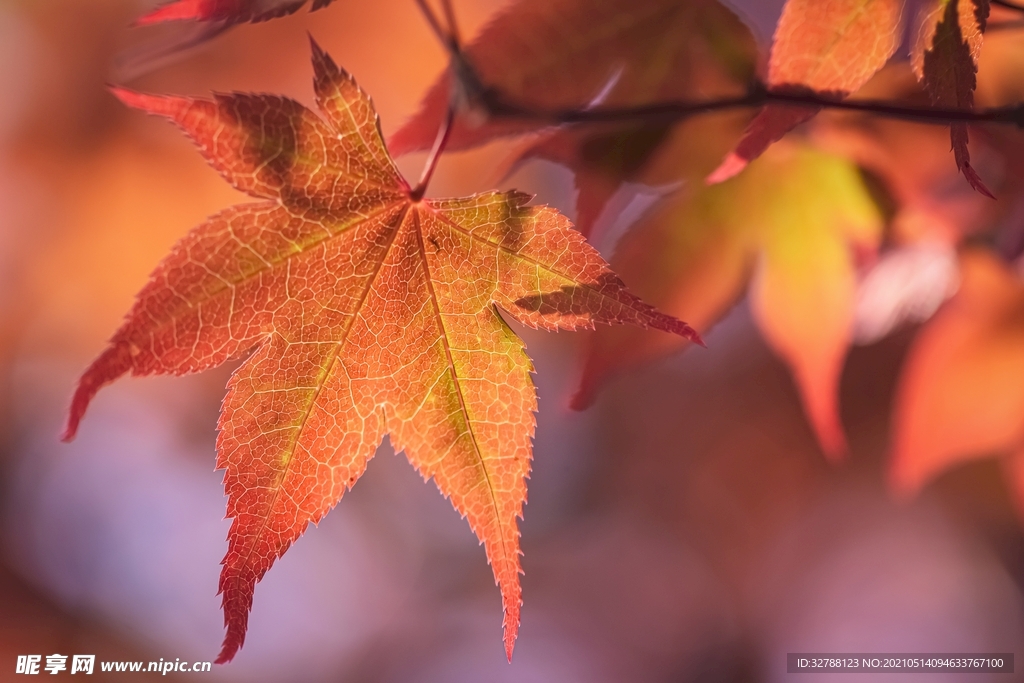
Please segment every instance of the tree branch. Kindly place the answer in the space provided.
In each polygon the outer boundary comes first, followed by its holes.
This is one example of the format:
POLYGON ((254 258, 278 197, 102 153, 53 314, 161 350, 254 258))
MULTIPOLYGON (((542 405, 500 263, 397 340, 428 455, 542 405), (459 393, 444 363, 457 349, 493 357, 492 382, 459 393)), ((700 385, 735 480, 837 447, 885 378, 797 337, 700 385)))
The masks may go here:
POLYGON ((415 0, 418 6, 435 36, 448 52, 459 49, 455 42, 454 36, 444 31, 437 17, 425 0, 415 0))
MULTIPOLYGON (((771 89, 761 83, 754 83, 746 94, 703 101, 674 100, 630 107, 603 107, 552 109, 537 108, 507 97, 498 90, 484 83, 461 47, 450 0, 441 0, 449 27, 446 32, 425 0, 416 0, 436 36, 449 54, 454 94, 458 93, 469 105, 482 109, 488 116, 542 122, 550 125, 655 121, 677 121, 698 115, 740 108, 755 108, 772 104, 858 111, 886 117, 939 125, 944 125, 957 122, 1011 124, 1024 128, 1024 102, 995 108, 971 110, 913 106, 891 101, 867 99, 847 100, 801 88, 790 87, 771 89)), ((1024 12, 1024 6, 1016 5, 1008 0, 989 0, 994 4, 1024 12)))
POLYGON ((998 22, 989 22, 986 29, 986 35, 997 32, 1012 30, 1018 30, 1024 28, 1024 19, 1019 19, 1015 20, 998 22))
POLYGON ((423 198, 437 164, 450 136, 455 112, 454 107, 449 105, 446 115, 438 131, 434 144, 426 161, 420 178, 415 188, 410 191, 410 199, 416 203, 423 198))
POLYGON ((912 106, 884 100, 842 100, 828 97, 808 91, 770 90, 758 83, 747 94, 716 99, 688 101, 682 100, 669 101, 631 107, 598 107, 583 109, 550 109, 534 108, 506 98, 497 90, 484 88, 477 103, 490 115, 499 118, 514 118, 554 124, 606 123, 655 120, 662 121, 681 120, 692 116, 739 108, 754 108, 772 104, 858 111, 889 117, 934 124, 947 124, 955 122, 1013 124, 1024 127, 1024 103, 981 110, 967 110, 912 106))
POLYGON ((1008 0, 990 0, 990 4, 998 6, 1015 11, 1024 12, 1024 6, 1015 3, 1008 0))
POLYGON ((455 15, 451 0, 442 0, 442 7, 448 24, 450 39, 454 45, 461 45, 461 40, 455 15))

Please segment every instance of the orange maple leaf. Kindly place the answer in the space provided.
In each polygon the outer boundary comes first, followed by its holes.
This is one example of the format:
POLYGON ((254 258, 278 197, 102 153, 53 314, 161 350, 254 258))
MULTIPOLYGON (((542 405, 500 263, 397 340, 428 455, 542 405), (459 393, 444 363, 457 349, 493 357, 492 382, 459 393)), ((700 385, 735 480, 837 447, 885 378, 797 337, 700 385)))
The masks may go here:
MULTIPOLYGON (((809 134, 816 146, 852 161, 876 178, 891 198, 893 214, 887 225, 887 241, 900 245, 937 242, 954 246, 967 236, 983 231, 999 219, 1001 207, 956 179, 960 171, 949 163, 949 133, 941 127, 909 124, 903 121, 881 119, 865 112, 849 112, 818 118, 809 134)), ((927 94, 921 91, 909 63, 899 62, 888 66, 859 91, 864 98, 902 100, 920 106, 927 106, 927 94)), ((1011 166, 1020 155, 1021 146, 1014 133, 989 142, 989 152, 1011 166)), ((1012 181, 1015 173, 1007 172, 1007 178, 1012 181)), ((993 130, 991 135, 1001 135, 1003 131, 993 130)))
MULTIPOLYGON (((736 14, 716 0, 653 0, 639 4, 632 0, 521 0, 496 16, 463 51, 484 82, 504 96, 540 109, 586 106, 596 99, 601 107, 631 107, 660 101, 738 95, 753 76, 757 48, 749 31, 736 14)), ((679 136, 673 121, 637 121, 596 127, 562 127, 547 131, 517 152, 518 160, 540 157, 565 165, 574 172, 578 190, 576 226, 587 235, 610 198, 624 182, 670 183, 677 178, 648 177, 643 173, 651 157, 679 136)), ((432 85, 419 110, 389 141, 396 154, 430 147, 448 106, 451 80, 443 75, 432 85)), ((455 149, 473 147, 503 136, 525 133, 550 125, 544 122, 498 119, 480 122, 465 116, 458 118, 450 142, 455 149)))
MULTIPOLYGON (((638 3, 633 0, 520 0, 498 13, 463 51, 483 83, 520 104, 542 110, 585 107, 597 97, 605 104, 640 104, 657 97, 676 97, 708 84, 706 69, 740 76, 749 73, 752 48, 749 34, 732 12, 715 0, 654 0, 638 3), (709 69, 704 61, 711 55, 718 69, 709 69)), ((418 112, 389 138, 389 145, 396 155, 430 147, 451 98, 451 80, 444 74, 435 81, 423 99, 418 112)), ((469 116, 456 117, 448 149, 464 149, 483 144, 498 137, 525 133, 552 125, 544 121, 503 118, 481 121, 469 116)), ((720 76, 711 89, 722 93, 720 76)))
MULTIPOLYGON (((837 99, 843 98, 860 88, 888 61, 900 43, 903 0, 787 0, 776 30, 769 63, 768 84, 770 89, 793 92, 812 92, 837 99)), ((789 131, 818 114, 819 107, 770 105, 759 112, 736 147, 708 178, 709 182, 721 182, 735 175, 789 131)))
MULTIPOLYGON (((245 22, 260 22, 294 13, 307 3, 307 0, 173 0, 142 16, 136 21, 136 25, 144 25, 177 20, 193 20, 226 22, 230 24, 245 22)), ((311 12, 327 6, 335 0, 313 0, 311 12)))
MULTIPOLYGON (((753 317, 769 345, 790 367, 815 434, 827 455, 836 460, 845 452, 845 441, 838 413, 838 388, 843 362, 851 341, 856 287, 855 252, 873 252, 881 236, 882 220, 854 165, 808 147, 783 142, 773 147, 743 174, 718 185, 690 187, 661 202, 623 238, 612 260, 618 270, 628 274, 638 291, 668 311, 681 312, 703 333, 719 320, 748 288, 753 317)), ((600 386, 613 372, 678 350, 684 342, 653 332, 602 329, 591 336, 581 383, 572 404, 579 409, 589 404, 600 386)))
POLYGON ((931 479, 959 463, 994 455, 1004 455, 1008 479, 1024 515, 1024 329, 1024 283, 1010 267, 988 252, 976 248, 961 255, 961 288, 917 337, 911 347, 896 392, 893 446, 890 480, 897 493, 915 493, 931 479))
POLYGON ((122 375, 185 374, 248 355, 231 379, 219 423, 217 467, 224 469, 231 527, 220 582, 227 633, 218 662, 229 661, 242 645, 256 583, 310 523, 319 521, 360 476, 386 433, 425 478, 433 478, 483 543, 503 598, 506 651, 511 658, 521 604, 518 519, 525 501, 537 401, 523 344, 497 312, 496 305, 521 324, 553 330, 587 328, 599 323, 646 325, 698 340, 692 328, 636 299, 564 216, 547 207, 527 207, 525 194, 492 192, 461 199, 416 200, 384 146, 372 101, 314 44, 315 91, 323 119, 292 100, 266 95, 218 95, 212 100, 147 95, 115 88, 124 103, 172 119, 197 143, 204 156, 231 184, 263 201, 231 207, 190 232, 158 267, 106 349, 83 374, 72 402, 65 438, 72 439, 88 403, 100 387, 122 375))

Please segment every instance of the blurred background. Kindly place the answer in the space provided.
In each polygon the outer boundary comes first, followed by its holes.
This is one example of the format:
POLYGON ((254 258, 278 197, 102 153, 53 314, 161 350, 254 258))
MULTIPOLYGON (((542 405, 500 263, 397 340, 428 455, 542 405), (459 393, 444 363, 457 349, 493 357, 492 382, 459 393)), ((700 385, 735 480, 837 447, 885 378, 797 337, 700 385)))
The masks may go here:
MULTIPOLYGON (((520 330, 536 363, 541 407, 523 531, 525 603, 521 633, 511 666, 502 649, 500 596, 477 540, 449 504, 384 442, 360 483, 318 527, 307 532, 258 586, 246 645, 235 661, 208 674, 168 675, 169 680, 422 683, 503 682, 784 681, 786 652, 1005 652, 1017 649, 1017 671, 1024 670, 1024 536, 995 461, 976 461, 945 474, 912 501, 893 502, 884 485, 893 387, 914 328, 854 349, 844 371, 841 396, 851 455, 840 466, 827 465, 808 427, 790 376, 757 335, 747 307, 742 303, 707 337, 708 345, 629 373, 610 383, 590 410, 576 414, 566 407, 578 377, 581 336, 520 330)), ((232 90, 282 93, 312 104, 307 30, 373 94, 386 134, 398 128, 446 62, 411 0, 340 1, 323 11, 235 29, 175 58, 158 58, 162 48, 188 38, 189 25, 129 29, 130 21, 155 4, 141 0, 0 0, 0 486, 0 680, 12 679, 17 654, 96 654, 98 660, 213 660, 223 635, 217 581, 227 531, 220 473, 213 470, 216 415, 232 367, 183 378, 124 379, 100 392, 75 442, 63 445, 57 438, 74 381, 118 324, 151 269, 174 242, 206 216, 244 198, 219 178, 173 127, 122 107, 104 88, 111 81, 148 91, 193 94, 232 90)), ((573 177, 557 165, 533 161, 505 180, 498 173, 509 147, 499 142, 476 151, 445 156, 430 192, 436 195, 471 193, 498 184, 518 187, 573 216, 573 177)), ((782 0, 732 3, 767 41, 782 0)), ((456 0, 467 35, 504 4, 495 0, 456 0)), ((1020 674, 936 675, 939 680, 1024 681, 1020 674)), ((424 154, 399 160, 406 175, 417 176, 424 154)))

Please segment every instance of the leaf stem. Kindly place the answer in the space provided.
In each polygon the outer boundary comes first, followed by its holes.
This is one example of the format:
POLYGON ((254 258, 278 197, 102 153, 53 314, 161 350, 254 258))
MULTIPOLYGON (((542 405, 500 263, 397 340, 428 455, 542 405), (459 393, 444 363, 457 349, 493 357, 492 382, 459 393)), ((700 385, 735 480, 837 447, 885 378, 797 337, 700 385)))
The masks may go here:
POLYGON ((450 33, 446 33, 442 27, 436 15, 425 0, 415 0, 421 12, 424 16, 428 24, 439 41, 450 52, 456 48, 453 37, 450 33))
POLYGON ((451 0, 441 0, 442 6, 449 29, 449 38, 453 46, 457 46, 461 44, 460 35, 453 7, 451 0))
POLYGON ((446 116, 439 129, 433 146, 425 164, 422 174, 415 188, 410 191, 410 198, 413 202, 417 202, 423 198, 439 159, 448 141, 451 131, 455 113, 454 107, 449 105, 446 116))

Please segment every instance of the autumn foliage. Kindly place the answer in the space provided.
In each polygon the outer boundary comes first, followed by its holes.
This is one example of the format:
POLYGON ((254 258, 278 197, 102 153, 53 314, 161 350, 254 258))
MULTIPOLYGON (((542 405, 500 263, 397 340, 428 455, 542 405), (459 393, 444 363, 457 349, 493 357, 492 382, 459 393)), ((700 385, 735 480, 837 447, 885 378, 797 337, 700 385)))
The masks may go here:
MULTIPOLYGON (((537 403, 525 346, 504 319, 547 330, 590 330, 573 408, 588 408, 610 377, 695 343, 743 299, 766 343, 790 370, 817 443, 833 463, 848 452, 838 397, 844 362, 852 343, 927 319, 911 349, 896 396, 891 477, 894 492, 910 494, 959 461, 996 454, 1005 460, 1009 484, 1024 501, 1024 289, 1016 262, 1024 245, 999 250, 1007 209, 991 199, 1022 192, 1019 132, 970 126, 986 29, 1001 14, 986 0, 787 0, 765 60, 744 21, 717 0, 514 0, 465 46, 448 25, 452 69, 429 86, 419 109, 385 144, 371 98, 313 42, 315 112, 286 97, 230 93, 208 99, 144 94, 118 86, 111 91, 125 104, 177 123, 225 180, 257 201, 224 210, 187 234, 153 272, 124 322, 78 383, 64 436, 71 439, 97 390, 123 375, 186 374, 244 357, 230 382, 218 426, 217 467, 223 469, 231 527, 220 582, 227 633, 218 661, 231 661, 243 643, 256 584, 312 521, 316 524, 358 480, 384 436, 451 501, 483 544, 503 599, 506 654, 511 658, 521 609, 519 520, 525 503, 537 403), (521 193, 490 191, 458 199, 423 198, 425 186, 405 181, 390 155, 467 150, 502 138, 516 138, 506 168, 538 158, 570 168, 578 191, 576 223, 521 193), (959 256, 956 276, 864 308, 868 283, 890 276, 882 264, 921 245, 959 256), (627 187, 656 188, 659 197, 621 239, 608 265, 587 239, 601 239, 614 198, 627 187), (915 134, 930 144, 947 130, 952 153, 938 160, 916 156, 919 139, 892 132, 890 117, 913 118, 913 109, 941 114, 915 134), (968 144, 979 137, 986 146, 976 169, 968 144), (853 112, 833 111, 859 98, 871 104, 853 112), (957 172, 956 209, 943 204, 957 172), (687 104, 719 102, 705 110, 681 113, 687 104)), ((176 0, 140 17, 138 25, 190 19, 235 25, 289 15, 307 4, 302 0, 176 0)), ((994 68, 987 92, 998 93, 1010 76, 994 68)), ((440 27, 446 14, 425 12, 440 27)))
POLYGON ((229 661, 243 642, 255 584, 311 522, 317 522, 357 480, 386 433, 425 477, 433 479, 482 540, 504 597, 506 649, 510 658, 519 623, 519 535, 516 523, 525 501, 536 403, 523 346, 497 313, 495 304, 522 324, 554 330, 629 323, 699 338, 686 324, 658 313, 632 296, 568 221, 550 209, 524 207, 529 197, 513 193, 488 193, 463 199, 419 201, 389 159, 369 97, 314 44, 315 89, 323 120, 293 101, 268 96, 226 95, 212 101, 114 92, 128 105, 171 118, 194 139, 208 160, 231 184, 265 202, 229 209, 190 233, 160 266, 108 348, 84 374, 73 402, 65 439, 72 439, 89 401, 100 387, 122 375, 179 374, 204 370, 256 349, 231 380, 219 427, 218 466, 224 469, 232 527, 220 585, 228 632, 219 661, 229 661))

